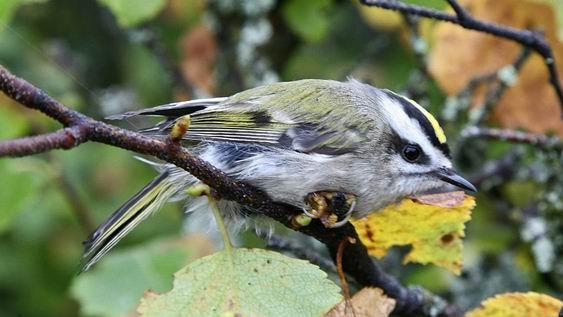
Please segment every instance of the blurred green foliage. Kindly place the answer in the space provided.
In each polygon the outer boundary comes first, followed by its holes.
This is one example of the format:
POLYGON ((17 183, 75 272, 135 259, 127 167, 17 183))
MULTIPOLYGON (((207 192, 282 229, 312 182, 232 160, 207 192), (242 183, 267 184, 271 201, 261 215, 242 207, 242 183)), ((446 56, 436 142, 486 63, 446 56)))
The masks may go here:
POLYGON ((156 292, 163 292, 169 290, 172 284, 171 276, 193 256, 188 256, 187 239, 182 240, 177 239, 159 240, 117 252, 109 259, 100 264, 98 269, 82 276, 71 288, 72 296, 82 303, 81 310, 87 315, 122 316, 132 312, 145 292, 149 290, 156 292))
MULTIPOLYGON (((266 82, 307 78, 344 79, 350 75, 375 85, 406 92, 409 77, 417 68, 417 60, 403 33, 376 29, 367 25, 352 2, 331 0, 289 1, 262 0, 250 1, 221 0, 209 1, 156 0, 146 1, 122 0, 1 0, 0 5, 0 63, 19 76, 28 80, 65 104, 97 118, 124 111, 202 95, 226 95, 266 82), (210 92, 193 79, 188 90, 177 83, 172 68, 185 77, 188 72, 182 65, 189 59, 208 58, 197 54, 210 40, 217 46, 218 54, 213 71, 216 89, 210 92), (190 41, 191 31, 202 24, 210 29, 214 37, 190 41)), ((182 259, 196 252, 189 243, 177 244, 177 248, 160 250, 161 242, 152 241, 163 236, 179 236, 182 231, 182 213, 180 204, 170 204, 128 237, 92 271, 76 277, 76 271, 81 254, 81 243, 92 230, 76 210, 80 207, 68 197, 77 197, 94 224, 98 224, 154 176, 154 171, 125 151, 100 144, 88 143, 70 151, 60 151, 19 159, 0 159, 0 316, 69 316, 84 315, 117 316, 132 311, 144 288, 163 291, 171 287, 170 273, 182 267, 182 259), (69 192, 61 180, 68 182, 75 192, 69 192)), ((389 270, 408 283, 417 283, 443 295, 467 308, 475 305, 486 296, 502 291, 534 289, 559 296, 563 293, 563 221, 561 199, 563 188, 562 154, 499 142, 469 140, 456 150, 456 163, 477 180, 485 165, 514 152, 516 158, 506 172, 480 180, 477 207, 467 228, 465 270, 460 278, 439 269, 414 265, 401 266, 390 256, 389 270), (542 239, 551 242, 553 259, 542 259, 550 253, 536 243, 542 239), (548 271, 538 271, 538 259, 551 263, 548 271), (529 228, 529 218, 541 225, 529 228), (528 240, 523 232, 533 232, 528 240)), ((0 96, 0 139, 7 139, 36 134, 57 129, 57 123, 0 96)), ((430 78, 429 88, 430 109, 437 114, 442 110, 445 97, 430 78)), ((446 125, 452 140, 461 127, 459 121, 446 125)), ((443 9, 444 1, 410 1, 443 9)), ((242 244, 252 238, 242 237, 242 244)), ((140 123, 132 122, 129 129, 140 123)))
POLYGON ((134 27, 154 17, 162 10, 166 3, 166 0, 149 0, 143 1, 142 5, 139 5, 139 2, 134 0, 100 0, 101 3, 109 7, 119 23, 121 27, 134 27))
POLYGON ((334 8, 331 4, 331 0, 320 0, 304 1, 293 0, 285 3, 283 9, 283 15, 290 29, 296 33, 306 41, 311 42, 318 42, 323 40, 328 33, 331 20, 331 12, 327 9, 334 8), (303 21, 309 21, 305 25, 303 21))

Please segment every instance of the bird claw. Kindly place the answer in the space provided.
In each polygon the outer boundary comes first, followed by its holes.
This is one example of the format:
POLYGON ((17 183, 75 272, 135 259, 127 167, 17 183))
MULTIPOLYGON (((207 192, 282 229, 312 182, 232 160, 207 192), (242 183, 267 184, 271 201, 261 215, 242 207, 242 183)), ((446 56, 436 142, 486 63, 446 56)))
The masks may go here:
POLYGON ((314 219, 319 219, 326 228, 336 228, 344 225, 351 217, 356 204, 356 198, 353 194, 340 192, 322 191, 310 193, 305 197, 306 208, 303 208, 303 212, 308 216, 314 219))

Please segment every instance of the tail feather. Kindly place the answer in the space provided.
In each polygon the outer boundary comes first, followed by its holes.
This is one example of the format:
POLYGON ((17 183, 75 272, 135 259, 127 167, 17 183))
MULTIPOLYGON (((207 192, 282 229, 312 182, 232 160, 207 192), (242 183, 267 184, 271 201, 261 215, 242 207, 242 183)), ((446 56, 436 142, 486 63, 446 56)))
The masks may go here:
POLYGON ((80 266, 80 271, 83 272, 88 270, 125 236, 149 216, 160 208, 162 204, 175 194, 177 190, 171 180, 169 171, 164 171, 156 178, 148 184, 131 198, 111 215, 108 219, 93 232, 83 244, 85 249, 80 266))

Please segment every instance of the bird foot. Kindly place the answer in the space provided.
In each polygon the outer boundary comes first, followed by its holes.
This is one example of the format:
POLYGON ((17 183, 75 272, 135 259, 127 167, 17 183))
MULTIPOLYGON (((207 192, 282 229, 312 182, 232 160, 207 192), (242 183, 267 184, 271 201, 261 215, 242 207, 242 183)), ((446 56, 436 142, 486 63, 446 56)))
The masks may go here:
POLYGON ((305 202, 307 206, 303 210, 306 215, 315 219, 319 219, 326 228, 336 228, 345 224, 350 218, 356 204, 356 198, 353 194, 340 192, 328 191, 320 191, 316 192, 310 193, 305 197, 305 202))

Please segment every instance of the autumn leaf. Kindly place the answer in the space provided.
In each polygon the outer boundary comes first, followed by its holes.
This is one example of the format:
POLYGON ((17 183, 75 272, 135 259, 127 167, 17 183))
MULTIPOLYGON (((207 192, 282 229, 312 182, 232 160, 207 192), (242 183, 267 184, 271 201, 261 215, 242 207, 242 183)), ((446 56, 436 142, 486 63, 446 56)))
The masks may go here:
POLYGON ((219 50, 214 36, 212 32, 207 26, 200 25, 195 27, 183 38, 181 43, 184 56, 181 65, 182 73, 189 82, 199 89, 212 96, 216 87, 214 73, 213 73, 219 50))
MULTIPOLYGON (((512 41, 480 32, 469 31, 455 24, 441 23, 435 28, 431 53, 429 61, 429 69, 441 88, 448 94, 455 95, 474 77, 495 71, 512 63, 522 49, 521 45, 512 41)), ((516 83, 508 89, 494 109, 492 119, 505 128, 520 128, 539 133, 552 131, 563 137, 563 123, 560 119, 559 101, 548 79, 548 73, 543 60, 538 54, 533 54, 524 64, 516 83)), ((542 30, 552 47, 554 56, 559 68, 559 78, 563 78, 563 44, 557 36, 558 29, 553 5, 546 2, 529 0, 465 0, 460 2, 470 13, 480 20, 491 21, 521 29, 529 29, 542 30)), ((473 106, 480 104, 484 99, 486 91, 482 90, 474 100, 473 106)))
POLYGON ((390 315, 395 306, 395 300, 384 295, 382 290, 378 288, 366 287, 357 292, 349 301, 343 300, 329 311, 324 317, 386 317, 390 315))
POLYGON ((431 263, 445 268, 457 274, 461 272, 462 262, 462 243, 461 239, 464 235, 464 223, 470 220, 471 209, 475 206, 474 198, 460 191, 447 193, 428 195, 415 198, 408 198, 396 204, 389 206, 362 219, 352 221, 362 241, 366 246, 370 255, 380 258, 384 256, 391 247, 409 245, 413 248, 404 258, 404 262, 431 263))
POLYGON ((562 301, 547 295, 530 292, 525 293, 509 293, 498 295, 483 302, 480 307, 468 312, 464 317, 519 317, 523 316, 538 317, 554 317, 558 316, 559 312, 563 307, 562 301))

